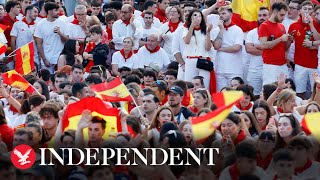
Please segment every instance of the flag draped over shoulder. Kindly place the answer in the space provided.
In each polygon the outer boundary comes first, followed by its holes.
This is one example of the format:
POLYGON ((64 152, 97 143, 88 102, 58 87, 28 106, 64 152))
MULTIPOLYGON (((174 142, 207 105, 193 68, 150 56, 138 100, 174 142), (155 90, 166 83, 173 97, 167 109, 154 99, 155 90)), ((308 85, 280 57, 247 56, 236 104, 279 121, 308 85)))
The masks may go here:
POLYGON ((233 0, 231 5, 232 5, 233 16, 232 17, 232 21, 244 31, 242 32, 247 32, 257 27, 258 13, 260 7, 265 7, 269 8, 270 6, 270 0, 233 0))
POLYGON ((32 42, 29 43, 21 47, 17 50, 16 51, 16 59, 15 68, 17 72, 24 75, 28 74, 34 70, 35 69, 34 62, 34 43, 32 42))
POLYGON ((306 114, 302 121, 301 120, 301 125, 304 132, 308 135, 310 135, 310 134, 315 137, 318 141, 319 143, 320 141, 320 131, 319 126, 320 114, 319 112, 317 113, 310 113, 306 114))
POLYGON ((215 104, 216 104, 218 108, 212 112, 209 113, 203 116, 196 117, 191 120, 192 124, 192 129, 194 137, 194 139, 198 142, 202 142, 213 133, 216 128, 222 123, 229 114, 233 105, 240 101, 244 94, 240 91, 226 91, 228 92, 216 93, 218 94, 213 94, 213 100, 215 104))
POLYGON ((7 28, 7 26, 2 24, 0 24, 0 33, 3 33, 7 28))
MULTIPOLYGON (((107 107, 101 99, 94 97, 87 97, 75 103, 68 105, 68 106, 65 112, 62 120, 63 122, 63 131, 65 131, 69 129, 76 130, 78 126, 78 123, 84 110, 88 110, 91 111, 92 118, 96 116, 101 118, 101 120, 105 120, 106 122, 106 126, 105 133, 102 138, 106 139, 111 136, 115 136, 116 133, 122 131, 121 123, 119 115, 119 110, 115 108, 111 108, 107 107)), ((86 140, 88 140, 88 128, 85 128, 83 132, 85 141, 86 140)))
POLYGON ((6 45, 5 45, 1 43, 0 44, 0 55, 1 55, 6 52, 7 48, 6 45))
POLYGON ((22 90, 32 94, 32 93, 36 91, 30 83, 18 73, 14 70, 12 70, 2 74, 3 82, 4 83, 9 85, 13 87, 16 87, 22 90))
POLYGON ((105 101, 113 102, 124 101, 132 101, 132 99, 130 93, 125 85, 124 85, 119 77, 116 78, 110 82, 107 83, 107 82, 94 85, 91 85, 90 88, 92 91, 96 93, 96 96, 104 100, 105 101))

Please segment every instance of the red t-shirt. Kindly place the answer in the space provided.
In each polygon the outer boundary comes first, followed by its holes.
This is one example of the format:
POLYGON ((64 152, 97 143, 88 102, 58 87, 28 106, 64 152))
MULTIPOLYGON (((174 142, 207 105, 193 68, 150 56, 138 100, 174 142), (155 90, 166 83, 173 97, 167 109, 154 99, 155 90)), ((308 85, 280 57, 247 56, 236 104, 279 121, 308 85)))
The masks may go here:
MULTIPOLYGON (((282 65, 286 64, 285 51, 285 42, 281 42, 271 49, 267 49, 263 50, 262 56, 264 64, 278 65, 282 65)), ((284 25, 280 23, 273 23, 268 20, 267 20, 259 26, 258 30, 259 38, 263 37, 267 37, 268 41, 272 39, 274 40, 280 37, 284 34, 286 34, 286 31, 284 25)))
MULTIPOLYGON (((89 53, 93 51, 96 46, 96 44, 92 42, 89 42, 86 46, 84 52, 85 52, 89 53)), ((93 65, 94 67, 94 62, 93 60, 89 60, 89 61, 86 67, 85 68, 85 72, 90 72, 90 69, 93 65)))
MULTIPOLYGON (((317 69, 318 63, 318 49, 311 49, 307 48, 302 45, 306 37, 306 34, 309 34, 310 38, 309 40, 314 41, 314 39, 312 35, 311 36, 312 32, 309 25, 305 23, 303 23, 301 17, 300 18, 300 19, 289 27, 289 29, 288 33, 290 33, 295 30, 294 37, 295 48, 294 57, 294 63, 301 66, 308 68, 317 69)), ((316 29, 319 29, 319 25, 315 22, 314 21, 314 25, 316 29)))
POLYGON ((6 38, 8 42, 8 48, 7 48, 9 51, 7 53, 11 52, 11 38, 10 33, 15 22, 17 22, 17 21, 16 17, 13 21, 11 18, 9 15, 10 14, 6 14, 3 18, 0 19, 0 24, 6 25, 7 27, 5 31, 4 32, 6 38))

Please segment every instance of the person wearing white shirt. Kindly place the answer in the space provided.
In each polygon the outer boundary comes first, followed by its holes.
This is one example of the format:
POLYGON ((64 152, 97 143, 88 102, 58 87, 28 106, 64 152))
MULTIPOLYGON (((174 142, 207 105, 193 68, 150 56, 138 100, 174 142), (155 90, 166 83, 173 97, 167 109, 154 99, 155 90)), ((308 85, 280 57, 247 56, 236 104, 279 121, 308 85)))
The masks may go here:
POLYGON ((53 75, 54 71, 54 67, 57 63, 60 54, 64 46, 64 43, 67 41, 68 37, 66 34, 67 30, 66 29, 67 24, 63 20, 58 19, 59 15, 59 6, 54 3, 49 2, 45 4, 45 10, 48 16, 47 18, 40 21, 37 26, 34 35, 36 39, 38 51, 43 62, 42 67, 48 69, 53 75))
POLYGON ((159 35, 157 34, 150 34, 147 39, 147 44, 139 49, 137 56, 140 62, 139 64, 139 68, 145 68, 143 67, 148 66, 152 63, 157 65, 163 70, 161 71, 165 71, 167 66, 171 63, 167 54, 158 44, 159 44, 158 39, 159 39, 159 35))
POLYGON ((26 15, 26 8, 32 4, 32 1, 30 0, 23 0, 20 2, 21 10, 21 11, 19 15, 15 17, 17 18, 17 20, 21 21, 26 15))
POLYGON ((212 38, 214 47, 217 51, 215 67, 216 72, 217 84, 217 91, 219 91, 224 87, 228 86, 230 81, 235 77, 243 77, 243 73, 242 52, 241 53, 244 36, 243 32, 241 28, 232 23, 231 19, 232 15, 232 11, 226 7, 220 7, 219 10, 220 19, 224 22, 220 24, 219 23, 219 27, 213 30, 213 36, 217 36, 212 38))
POLYGON ((122 19, 117 20, 113 25, 112 33, 113 37, 113 41, 115 45, 115 49, 120 51, 123 47, 123 39, 127 37, 132 37, 134 40, 134 50, 137 50, 139 47, 139 36, 137 30, 137 29, 141 27, 141 23, 135 19, 135 18, 132 13, 133 13, 133 9, 131 5, 128 4, 124 4, 121 9, 122 15, 122 19))
POLYGON ((185 71, 186 71, 184 79, 186 81, 191 81, 196 76, 201 76, 204 78, 204 82, 205 88, 209 89, 210 83, 210 71, 202 69, 196 68, 197 62, 199 58, 212 60, 210 58, 210 52, 212 44, 211 43, 210 32, 213 26, 211 25, 207 27, 205 23, 205 19, 200 11, 195 8, 189 15, 186 22, 187 28, 184 29, 182 37, 185 43, 185 47, 183 53, 182 53, 185 60, 185 71))
MULTIPOLYGON (((286 16, 282 22, 283 26, 284 25, 286 32, 288 32, 290 25, 298 21, 299 17, 299 13, 301 8, 300 7, 300 1, 298 0, 293 0, 289 3, 288 8, 288 12, 286 16)), ((289 62, 294 62, 294 59, 295 45, 296 44, 292 43, 287 53, 287 59, 291 61, 289 62)), ((294 79, 294 76, 293 69, 289 69, 289 78, 294 79)))
POLYGON ((143 27, 138 29, 140 37, 139 38, 139 46, 141 47, 145 45, 147 41, 147 37, 151 34, 160 34, 159 30, 156 28, 152 26, 152 24, 153 18, 154 18, 152 13, 147 11, 147 12, 144 13, 144 17, 143 18, 144 22, 144 26, 143 27))
POLYGON ((127 67, 131 69, 138 68, 138 60, 137 55, 133 53, 133 41, 130 37, 126 37, 128 38, 125 38, 123 44, 124 48, 121 50, 114 53, 112 57, 112 71, 114 75, 119 76, 120 76, 120 71, 119 73, 118 69, 123 67, 127 67))
MULTIPOLYGON (((38 9, 32 5, 25 8, 26 12, 26 16, 20 21, 15 22, 12 29, 10 33, 11 39, 11 46, 13 51, 29 43, 34 40, 33 36, 35 31, 36 26, 35 21, 38 15, 38 9)), ((34 46, 34 59, 37 65, 39 65, 39 60, 37 48, 38 47, 34 46)))
MULTIPOLYGON (((182 26, 178 27, 178 28, 173 35, 172 49, 172 53, 174 56, 177 62, 180 64, 178 70, 178 75, 177 79, 184 79, 185 74, 185 61, 184 61, 182 53, 183 53, 185 47, 185 43, 183 39, 183 34, 185 27, 186 29, 186 24, 185 24, 182 26)), ((190 12, 197 6, 193 3, 188 2, 184 4, 183 14, 184 18, 184 21, 186 21, 190 12)))
POLYGON ((179 26, 183 26, 182 19, 183 18, 181 12, 178 8, 173 6, 169 10, 169 22, 164 23, 159 29, 159 30, 161 34, 160 36, 163 42, 163 48, 168 54, 170 61, 175 61, 174 54, 173 56, 172 49, 172 43, 173 35, 176 30, 179 26))
MULTIPOLYGON (((248 53, 249 61, 249 65, 248 72, 247 81, 249 85, 253 86, 254 90, 254 94, 255 96, 259 96, 262 90, 263 80, 263 76, 262 72, 263 66, 262 51, 260 48, 260 43, 258 33, 258 28, 256 28, 248 32, 245 43, 246 52, 248 53)), ((269 16, 269 11, 267 8, 263 7, 259 9, 258 16, 258 25, 262 24, 264 22, 269 19, 270 15, 269 16)))
MULTIPOLYGON (((84 39, 90 34, 89 32, 87 20, 87 8, 83 5, 77 5, 75 9, 75 18, 72 22, 68 23, 67 21, 68 26, 68 30, 69 39, 77 40, 79 42, 80 46, 81 47, 82 47, 84 43, 84 39)), ((59 19, 61 18, 60 16, 59 19)))
MULTIPOLYGON (((134 16, 138 18, 136 19, 139 20, 142 25, 143 27, 144 25, 144 17, 146 13, 146 12, 150 12, 154 15, 156 11, 157 7, 157 3, 156 2, 152 0, 149 0, 144 3, 144 12, 139 16, 134 16)), ((152 27, 159 28, 160 28, 162 24, 159 19, 153 16, 152 23, 152 27)))

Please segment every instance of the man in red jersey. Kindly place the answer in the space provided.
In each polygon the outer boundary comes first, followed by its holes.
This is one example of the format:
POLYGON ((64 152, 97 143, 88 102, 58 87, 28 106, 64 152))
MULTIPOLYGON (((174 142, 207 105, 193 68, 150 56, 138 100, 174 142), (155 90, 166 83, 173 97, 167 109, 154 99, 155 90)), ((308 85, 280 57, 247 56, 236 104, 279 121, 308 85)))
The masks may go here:
POLYGON ((289 29, 288 33, 292 33, 294 37, 295 50, 294 55, 294 63, 296 64, 294 74, 294 78, 296 86, 296 91, 299 97, 304 98, 304 94, 307 88, 307 84, 308 78, 310 81, 311 89, 313 89, 314 82, 312 76, 314 72, 317 72, 318 60, 318 46, 308 47, 304 47, 303 44, 304 40, 308 40, 315 41, 314 33, 310 27, 309 23, 313 23, 315 27, 313 30, 319 29, 320 27, 317 23, 313 22, 314 21, 311 17, 313 10, 313 5, 311 1, 304 1, 301 5, 301 13, 299 20, 291 25, 289 29))
POLYGON ((270 84, 276 81, 278 76, 283 73, 283 74, 288 75, 287 61, 285 56, 285 52, 290 46, 291 41, 287 41, 293 38, 288 34, 287 35, 284 25, 280 23, 283 21, 286 14, 288 10, 288 8, 286 4, 282 2, 276 2, 271 6, 272 13, 269 19, 260 25, 258 33, 259 35, 259 39, 261 44, 261 48, 263 51, 262 55, 263 61, 263 84, 270 84))

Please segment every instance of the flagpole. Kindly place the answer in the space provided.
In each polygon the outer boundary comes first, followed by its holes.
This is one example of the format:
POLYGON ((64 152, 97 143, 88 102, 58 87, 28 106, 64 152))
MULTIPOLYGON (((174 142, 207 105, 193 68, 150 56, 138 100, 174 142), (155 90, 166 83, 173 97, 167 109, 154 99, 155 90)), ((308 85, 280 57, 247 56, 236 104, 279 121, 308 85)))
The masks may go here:
MULTIPOLYGON (((14 53, 22 47, 21 45, 21 47, 16 49, 9 54, 8 53, 7 57, 12 57, 16 55, 11 55, 14 53)), ((31 43, 31 42, 35 42, 34 41, 30 41, 30 42, 24 45, 22 46, 24 46, 31 43)))

